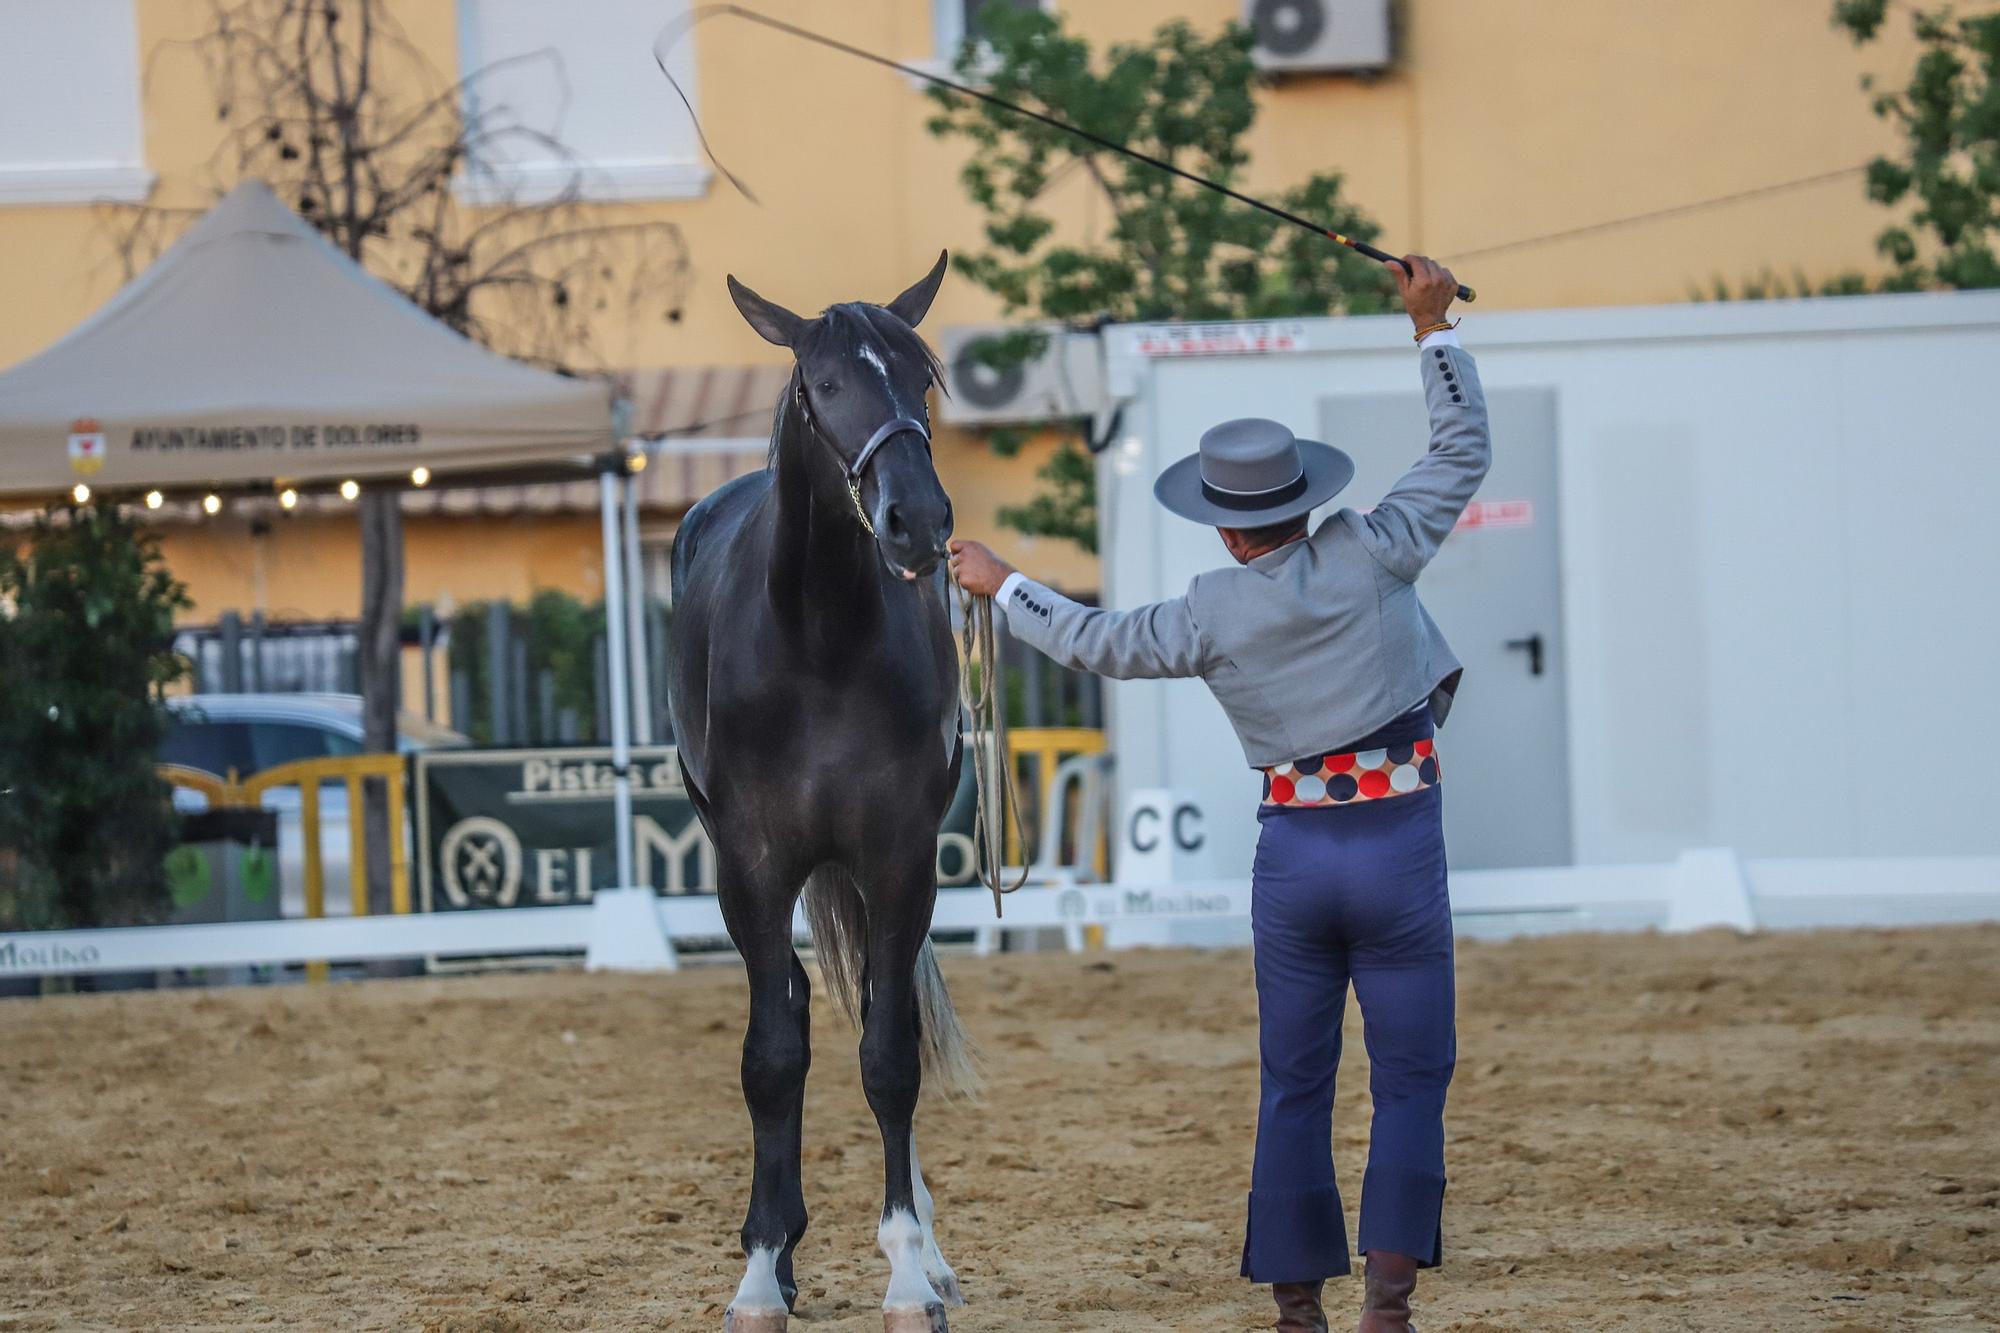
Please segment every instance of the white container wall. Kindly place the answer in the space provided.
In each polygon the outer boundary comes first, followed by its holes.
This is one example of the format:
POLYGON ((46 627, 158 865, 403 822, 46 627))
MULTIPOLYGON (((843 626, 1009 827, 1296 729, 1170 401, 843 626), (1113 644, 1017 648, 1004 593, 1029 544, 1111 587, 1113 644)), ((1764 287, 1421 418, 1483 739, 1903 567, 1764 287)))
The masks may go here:
MULTIPOLYGON (((1475 831, 1452 851, 1460 866, 1670 861, 1688 847, 1732 847, 1745 857, 1894 858, 2000 854, 2000 380, 2000 293, 1486 314, 1469 307, 1460 332, 1494 404, 1496 462, 1483 527, 1458 531, 1419 587, 1469 669, 1456 711, 1440 738, 1451 824, 1475 831), (1544 544, 1549 596, 1537 605, 1533 555, 1515 529, 1544 544), (1530 678, 1527 635, 1549 660, 1530 678), (1532 463, 1544 451, 1550 463, 1544 496, 1532 463), (1550 757, 1527 761, 1539 739, 1550 757)), ((1214 421, 1264 415, 1357 453, 1361 475, 1337 503, 1365 509, 1424 447, 1417 355, 1401 316, 1212 328, 1208 340, 1157 325, 1106 332, 1111 392, 1128 400, 1119 437, 1100 459, 1106 605, 1126 608, 1183 591, 1193 574, 1227 560, 1214 535, 1157 508, 1151 482, 1214 421), (1250 334, 1291 350, 1213 355, 1250 334)), ((1156 787, 1187 793, 1203 807, 1215 875, 1248 873, 1258 786, 1220 712, 1200 682, 1129 682, 1113 686, 1108 703, 1120 794, 1156 787)))

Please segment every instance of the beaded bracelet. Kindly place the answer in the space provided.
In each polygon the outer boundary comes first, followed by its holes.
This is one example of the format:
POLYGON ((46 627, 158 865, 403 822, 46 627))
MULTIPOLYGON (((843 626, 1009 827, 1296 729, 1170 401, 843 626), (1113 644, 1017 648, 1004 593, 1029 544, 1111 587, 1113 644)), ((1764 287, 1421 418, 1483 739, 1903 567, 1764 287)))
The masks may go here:
POLYGON ((1458 325, 1460 320, 1452 320, 1435 323, 1417 330, 1413 339, 1420 344, 1424 338, 1435 332, 1454 330, 1458 325))

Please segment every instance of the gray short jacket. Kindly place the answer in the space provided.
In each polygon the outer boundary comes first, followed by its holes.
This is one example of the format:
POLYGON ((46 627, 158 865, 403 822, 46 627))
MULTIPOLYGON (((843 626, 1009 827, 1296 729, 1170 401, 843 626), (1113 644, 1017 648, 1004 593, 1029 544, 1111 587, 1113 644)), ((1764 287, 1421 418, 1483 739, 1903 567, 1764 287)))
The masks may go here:
POLYGON ((1435 721, 1443 722, 1463 668, 1416 595, 1415 581, 1456 523, 1487 471, 1491 454, 1487 412, 1473 357, 1457 346, 1433 345, 1419 352, 1432 436, 1430 449, 1369 512, 1342 509, 1325 519, 1308 538, 1256 557, 1248 565, 1205 572, 1192 581, 1185 596, 1122 612, 1085 607, 1029 579, 1012 577, 1004 590, 1010 631, 1061 663, 1114 678, 1202 677, 1224 707, 1251 765, 1261 767, 1330 751, 1367 735, 1428 697, 1435 721))

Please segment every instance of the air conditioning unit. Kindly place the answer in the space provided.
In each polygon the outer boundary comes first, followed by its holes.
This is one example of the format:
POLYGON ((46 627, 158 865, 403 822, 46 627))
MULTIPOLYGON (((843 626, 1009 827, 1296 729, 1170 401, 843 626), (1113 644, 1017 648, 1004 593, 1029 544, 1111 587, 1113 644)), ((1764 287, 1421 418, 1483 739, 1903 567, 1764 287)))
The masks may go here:
POLYGON ((949 393, 939 401, 939 417, 945 423, 971 425, 1021 424, 1089 416, 1101 409, 1105 396, 1100 340, 1094 335, 1050 327, 1043 330, 1047 338, 1039 356, 999 370, 981 361, 980 348, 997 338, 1022 332, 1021 325, 947 326, 941 340, 949 393))
POLYGON ((1393 56, 1391 0, 1243 0, 1243 20, 1254 36, 1253 59, 1260 68, 1280 72, 1365 72, 1388 68, 1393 56))

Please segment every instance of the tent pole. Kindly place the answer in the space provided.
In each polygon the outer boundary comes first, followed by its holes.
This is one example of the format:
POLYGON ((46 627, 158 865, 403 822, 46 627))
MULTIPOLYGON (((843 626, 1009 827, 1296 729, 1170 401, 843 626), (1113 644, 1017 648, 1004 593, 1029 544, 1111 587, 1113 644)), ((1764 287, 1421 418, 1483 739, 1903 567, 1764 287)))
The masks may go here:
POLYGON ((630 774, 629 682, 625 679, 628 663, 624 632, 623 555, 620 542, 619 475, 607 469, 599 474, 604 556, 604 604, 606 611, 607 649, 615 797, 615 835, 618 889, 635 886, 632 803, 630 774))
POLYGON ((633 715, 632 741, 639 746, 651 746, 654 742, 653 727, 654 715, 649 664, 649 650, 639 527, 639 479, 629 473, 622 478, 624 518, 624 562, 626 634, 629 651, 633 715))
POLYGON ((600 501, 603 536, 607 683, 613 754, 617 877, 615 886, 595 896, 591 939, 585 965, 593 970, 676 970, 678 965, 676 952, 660 918, 658 901, 652 888, 637 883, 632 798, 628 665, 625 631, 624 559, 620 533, 620 465, 600 472, 600 501))

